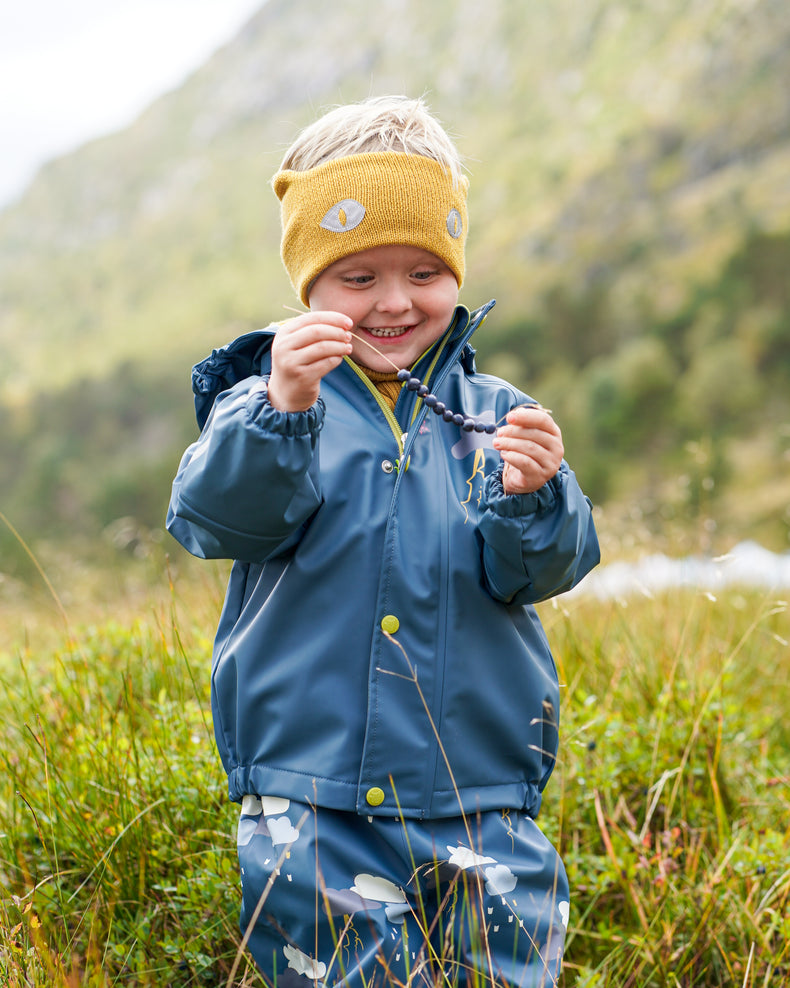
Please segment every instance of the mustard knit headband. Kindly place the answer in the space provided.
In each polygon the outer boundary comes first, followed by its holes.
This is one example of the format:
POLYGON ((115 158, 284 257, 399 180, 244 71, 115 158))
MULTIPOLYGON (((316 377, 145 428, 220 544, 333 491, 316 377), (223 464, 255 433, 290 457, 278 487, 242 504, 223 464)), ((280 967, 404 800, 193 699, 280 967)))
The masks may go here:
POLYGON ((420 155, 395 152, 374 152, 332 159, 306 171, 282 170, 274 176, 273 187, 281 203, 282 234, 281 255, 291 281, 304 304, 308 305, 308 293, 314 279, 336 260, 369 248, 387 245, 408 245, 423 248, 443 260, 461 285, 464 274, 464 246, 467 230, 466 194, 469 182, 463 176, 455 188, 450 172, 437 161, 420 155))

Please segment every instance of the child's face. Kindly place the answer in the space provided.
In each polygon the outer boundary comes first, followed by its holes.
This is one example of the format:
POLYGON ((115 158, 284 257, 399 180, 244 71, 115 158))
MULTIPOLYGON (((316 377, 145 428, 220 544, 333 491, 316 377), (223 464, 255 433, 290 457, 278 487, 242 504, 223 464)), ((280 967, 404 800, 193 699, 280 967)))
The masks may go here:
POLYGON ((309 297, 310 311, 333 311, 345 314, 354 321, 352 359, 374 370, 384 372, 410 367, 419 356, 444 333, 450 323, 458 298, 458 287, 455 277, 446 264, 430 252, 413 246, 389 245, 368 249, 341 259, 322 272, 313 285, 309 297))

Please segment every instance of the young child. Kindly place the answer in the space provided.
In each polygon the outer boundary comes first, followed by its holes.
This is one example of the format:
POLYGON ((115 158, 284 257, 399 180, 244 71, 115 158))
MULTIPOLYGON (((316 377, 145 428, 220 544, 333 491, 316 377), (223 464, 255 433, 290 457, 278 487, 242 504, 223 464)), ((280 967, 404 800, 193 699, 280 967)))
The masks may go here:
POLYGON ((266 980, 277 985, 493 984, 535 986, 557 983, 569 906, 567 879, 558 855, 534 823, 558 747, 558 681, 552 657, 533 605, 578 583, 600 558, 589 504, 564 460, 561 432, 547 411, 504 381, 477 372, 470 340, 494 303, 471 312, 456 302, 464 273, 467 186, 455 147, 421 102, 393 96, 335 109, 306 129, 287 153, 273 184, 282 208, 282 259, 306 312, 242 337, 214 353, 192 372, 201 437, 184 454, 173 488, 167 528, 195 556, 235 559, 215 644, 211 687, 216 736, 233 800, 241 802, 238 842, 243 894, 241 925, 266 980))

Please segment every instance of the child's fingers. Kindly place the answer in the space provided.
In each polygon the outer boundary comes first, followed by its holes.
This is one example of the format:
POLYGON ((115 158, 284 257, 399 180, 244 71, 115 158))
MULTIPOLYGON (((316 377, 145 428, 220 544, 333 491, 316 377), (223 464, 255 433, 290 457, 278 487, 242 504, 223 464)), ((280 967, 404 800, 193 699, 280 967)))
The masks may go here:
POLYGON ((280 326, 275 337, 275 344, 279 350, 287 349, 296 350, 303 349, 325 343, 350 345, 352 341, 351 333, 345 325, 332 322, 293 320, 280 326))
POLYGON ((560 467, 564 453, 561 432, 548 411, 538 406, 522 406, 509 412, 505 424, 499 429, 493 443, 505 464, 505 488, 508 493, 524 493, 536 490, 555 474, 560 467))
POLYGON ((286 321, 279 326, 272 345, 272 368, 269 381, 269 400, 276 407, 284 411, 299 411, 310 407, 318 397, 321 379, 340 364, 343 358, 352 352, 352 339, 349 329, 350 319, 340 313, 328 312, 313 313, 309 312, 286 321))
POLYGON ((322 327, 326 330, 333 328, 343 330, 347 332, 353 328, 353 320, 344 314, 329 310, 314 312, 310 311, 288 320, 280 324, 278 332, 292 333, 310 327, 322 327))
POLYGON ((559 435, 560 430, 548 409, 536 404, 537 405, 524 405, 513 408, 506 416, 506 426, 513 426, 519 428, 531 428, 559 435))
POLYGON ((561 460, 544 454, 533 456, 523 452, 513 452, 507 451, 502 454, 504 465, 503 483, 507 494, 527 493, 537 490, 555 475, 560 466, 561 460))
POLYGON ((559 434, 538 429, 503 426, 497 432, 493 444, 498 448, 513 448, 513 444, 518 444, 524 442, 529 442, 539 446, 553 447, 562 441, 559 434))
POLYGON ((520 450, 527 444, 526 448, 539 447, 555 452, 558 448, 563 455, 561 431, 549 413, 538 406, 521 406, 508 413, 505 424, 499 428, 493 443, 495 447, 501 451, 510 450, 520 450))
POLYGON ((502 453, 506 451, 523 452, 539 456, 545 451, 554 456, 564 456, 564 449, 560 432, 550 432, 539 429, 530 429, 504 426, 498 431, 493 441, 493 446, 502 453))
POLYGON ((329 354, 323 357, 317 357, 309 363, 304 363, 294 370, 290 378, 295 388, 300 388, 304 389, 311 388, 317 391, 320 382, 323 377, 342 363, 343 355, 329 354))
POLYGON ((559 467, 562 457, 556 448, 550 449, 539 444, 522 442, 511 444, 505 447, 498 447, 503 460, 524 473, 537 470, 543 474, 549 473, 553 475, 559 467))
POLYGON ((275 337, 272 350, 273 365, 288 374, 298 374, 306 370, 321 377, 335 366, 352 351, 352 336, 342 325, 328 324, 313 321, 306 323, 295 320, 280 327, 275 337), (327 360, 332 361, 331 365, 325 368, 321 366, 327 360))
POLYGON ((344 356, 350 354, 352 347, 351 340, 344 337, 335 337, 324 334, 313 334, 311 330, 307 336, 298 335, 291 341, 290 345, 279 350, 277 355, 281 361, 288 360, 291 364, 303 366, 311 366, 329 357, 336 357, 340 359, 344 356))

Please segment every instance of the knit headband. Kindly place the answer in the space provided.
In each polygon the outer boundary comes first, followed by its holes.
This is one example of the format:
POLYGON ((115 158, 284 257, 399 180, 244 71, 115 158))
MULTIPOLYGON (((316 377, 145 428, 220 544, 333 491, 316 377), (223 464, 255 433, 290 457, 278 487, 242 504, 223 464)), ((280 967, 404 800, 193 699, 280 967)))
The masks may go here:
POLYGON ((464 245, 467 233, 466 178, 462 176, 455 188, 451 174, 441 163, 421 155, 396 152, 374 152, 332 159, 306 171, 282 170, 273 177, 273 187, 281 203, 282 234, 281 255, 292 284, 306 306, 312 281, 336 260, 369 248, 387 245, 408 245, 425 249, 440 258, 451 269, 460 287, 464 274, 464 245))

